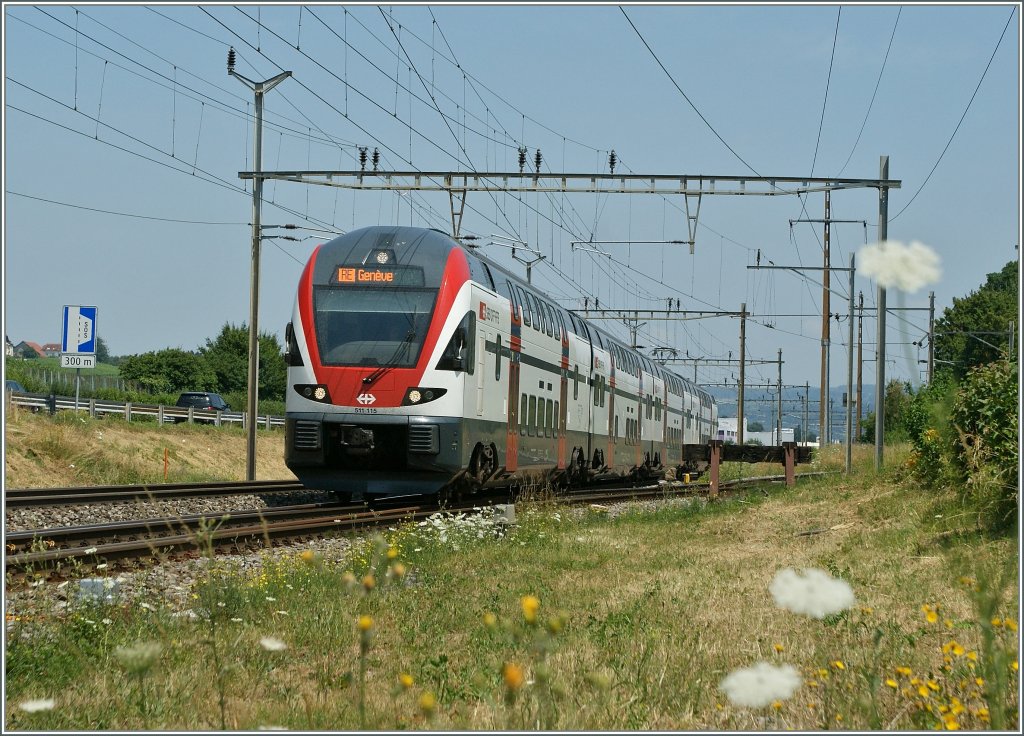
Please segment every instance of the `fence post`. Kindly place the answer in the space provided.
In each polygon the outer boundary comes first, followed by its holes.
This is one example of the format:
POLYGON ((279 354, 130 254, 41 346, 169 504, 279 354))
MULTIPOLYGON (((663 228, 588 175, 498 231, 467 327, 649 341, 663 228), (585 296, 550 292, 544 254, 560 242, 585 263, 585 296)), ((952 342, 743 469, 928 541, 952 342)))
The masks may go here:
POLYGON ((222 423, 222 411, 217 409, 215 417, 215 426, 219 427, 222 423))
POLYGON ((163 425, 164 423, 164 405, 159 403, 157 413, 158 424, 163 425))
POLYGON ((188 423, 193 425, 194 421, 194 407, 190 406, 188 409, 188 423))
POLYGON ((784 452, 785 474, 785 482, 787 486, 795 486, 796 442, 787 442, 783 444, 784 452))
POLYGON ((56 414, 56 396, 54 393, 50 393, 47 398, 47 402, 49 413, 51 416, 56 414))
POLYGON ((90 398, 89 403, 89 414, 91 418, 96 418, 96 402, 95 398, 90 398))
POLYGON ((271 416, 268 411, 268 413, 265 419, 265 427, 268 432, 271 428, 271 416))
POLYGON ((131 414, 132 402, 129 401, 125 403, 125 417, 127 422, 131 422, 131 414))
POLYGON ((711 457, 710 472, 710 481, 709 492, 710 498, 715 499, 718 497, 719 487, 719 475, 723 440, 709 440, 711 457))

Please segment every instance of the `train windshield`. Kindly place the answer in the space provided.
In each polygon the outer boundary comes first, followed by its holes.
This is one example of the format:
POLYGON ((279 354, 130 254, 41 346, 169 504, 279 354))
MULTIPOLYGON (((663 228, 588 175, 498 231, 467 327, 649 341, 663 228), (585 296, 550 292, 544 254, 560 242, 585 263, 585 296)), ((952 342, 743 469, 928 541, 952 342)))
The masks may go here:
POLYGON ((317 340, 321 360, 324 365, 410 367, 415 365, 427 332, 437 291, 429 289, 395 289, 315 287, 314 300, 317 340))

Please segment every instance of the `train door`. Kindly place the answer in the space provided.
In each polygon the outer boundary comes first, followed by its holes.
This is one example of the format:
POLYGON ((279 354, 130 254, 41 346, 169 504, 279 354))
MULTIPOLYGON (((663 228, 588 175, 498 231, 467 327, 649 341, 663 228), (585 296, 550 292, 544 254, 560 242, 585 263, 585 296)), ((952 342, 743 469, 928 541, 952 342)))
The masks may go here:
POLYGON ((520 417, 519 387, 520 381, 520 362, 522 342, 522 308, 516 295, 515 290, 509 281, 508 288, 511 296, 510 331, 509 347, 510 351, 509 374, 509 382, 507 399, 508 407, 508 416, 506 436, 506 471, 513 472, 518 469, 519 435, 519 426, 521 421, 526 421, 526 417, 520 417))
POLYGON ((592 467, 599 468, 611 461, 610 446, 610 435, 611 429, 608 406, 609 398, 609 384, 611 357, 608 352, 593 343, 593 356, 589 382, 591 387, 590 418, 589 422, 590 432, 590 442, 589 455, 592 467))

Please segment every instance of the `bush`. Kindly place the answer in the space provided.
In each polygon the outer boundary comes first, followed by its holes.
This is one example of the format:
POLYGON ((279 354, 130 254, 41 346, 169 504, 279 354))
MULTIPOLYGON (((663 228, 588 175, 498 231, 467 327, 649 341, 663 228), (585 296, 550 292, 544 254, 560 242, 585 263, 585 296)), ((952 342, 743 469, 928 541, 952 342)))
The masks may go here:
POLYGON ((973 368, 966 377, 953 403, 951 423, 957 436, 952 445, 953 460, 968 470, 969 477, 963 492, 977 504, 987 526, 1003 528, 1016 518, 1019 479, 1018 470, 1018 365, 1009 361, 1002 360, 973 368))
POLYGON ((904 430, 915 449, 909 462, 916 476, 928 485, 935 486, 951 471, 951 457, 947 450, 957 437, 949 422, 952 401, 957 387, 947 374, 913 394, 902 418, 904 430))

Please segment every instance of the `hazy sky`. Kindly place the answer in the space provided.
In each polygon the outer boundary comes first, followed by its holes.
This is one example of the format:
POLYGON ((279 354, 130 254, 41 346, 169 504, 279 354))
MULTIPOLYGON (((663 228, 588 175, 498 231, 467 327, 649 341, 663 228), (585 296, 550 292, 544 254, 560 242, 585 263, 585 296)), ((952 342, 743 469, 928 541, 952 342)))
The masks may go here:
MULTIPOLYGON (((249 320, 251 190, 237 173, 252 169, 252 92, 226 73, 227 49, 236 48, 238 73, 260 81, 288 69, 294 75, 265 96, 264 170, 358 169, 358 147, 379 148, 381 170, 518 171, 517 146, 527 146, 529 169, 539 147, 544 172, 607 172, 612 148, 621 173, 879 177, 879 156, 890 156, 890 178, 903 181, 889 198, 889 238, 926 243, 941 256, 942 278, 934 287, 938 313, 1016 256, 1020 230, 1020 4, 981 5, 651 6, 502 6, 414 5, 64 5, 4 3, 4 330, 12 341, 59 342, 63 304, 97 305, 99 334, 115 355, 201 345, 225 324, 249 320)), ((462 233, 520 239, 547 257, 533 268, 533 282, 571 309, 596 296, 604 307, 663 308, 671 297, 685 309, 750 310, 747 355, 773 361, 782 347, 784 383, 819 383, 821 272, 749 271, 760 250, 762 264, 822 266, 822 225, 789 222, 824 216, 823 195, 763 197, 707 196, 701 200, 694 255, 686 245, 637 242, 687 239, 684 200, 656 195, 497 195, 469 194, 462 233), (573 240, 634 242, 572 249, 573 240)), ((450 228, 448 197, 442 193, 395 194, 278 182, 266 185, 262 222, 338 232, 380 223, 450 228)), ((304 261, 327 233, 298 230, 300 241, 264 240, 260 327, 282 336, 304 261)), ((637 342, 710 358, 738 357, 738 320, 723 318, 647 323, 637 342)), ((877 189, 834 192, 832 218, 862 221, 832 225, 832 265, 847 266, 850 253, 877 239, 877 189)), ((889 376, 912 378, 927 352, 909 345, 927 332, 926 311, 889 317, 889 376)), ((847 322, 833 320, 831 384, 845 382, 847 322)), ((927 307, 928 286, 913 295, 890 292, 889 306, 927 307)), ((846 273, 836 273, 830 311, 846 314, 846 273)), ((508 248, 488 245, 488 254, 525 275, 508 248)), ((700 367, 702 382, 730 380, 736 370, 700 367)), ((875 319, 865 319, 865 360, 874 358, 875 319)), ((775 366, 751 366, 749 381, 775 379, 775 366)), ((875 283, 857 278, 867 306, 875 306, 875 283)), ((873 383, 874 363, 865 363, 865 382, 873 383)), ((626 326, 604 323, 625 337, 626 326)))

